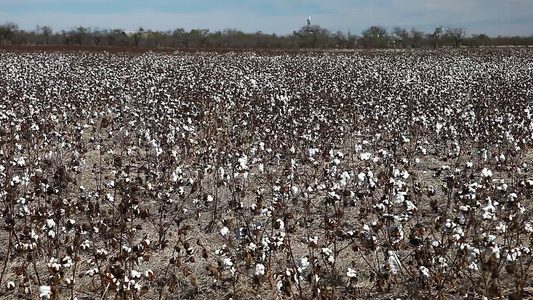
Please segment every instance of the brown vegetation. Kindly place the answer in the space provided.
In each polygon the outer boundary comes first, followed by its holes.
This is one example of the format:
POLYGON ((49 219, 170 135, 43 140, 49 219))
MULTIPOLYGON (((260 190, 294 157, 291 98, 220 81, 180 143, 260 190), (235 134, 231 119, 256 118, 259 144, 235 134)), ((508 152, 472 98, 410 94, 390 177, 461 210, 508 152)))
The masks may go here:
POLYGON ((50 46, 29 51, 25 48, 0 52, 0 163, 1 258, 0 271, 0 296, 4 298, 101 299, 359 299, 398 297, 405 299, 525 299, 530 295, 533 233, 532 196, 533 190, 532 55, 529 49, 429 51, 363 51, 351 53, 153 53, 122 53, 124 48, 95 52, 88 48, 57 48, 50 46))

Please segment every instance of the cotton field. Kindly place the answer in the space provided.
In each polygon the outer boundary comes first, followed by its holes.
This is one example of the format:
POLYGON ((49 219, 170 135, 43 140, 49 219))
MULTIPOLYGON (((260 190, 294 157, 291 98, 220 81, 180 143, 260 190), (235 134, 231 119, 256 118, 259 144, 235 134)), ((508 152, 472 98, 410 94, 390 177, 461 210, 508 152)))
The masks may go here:
POLYGON ((533 51, 526 49, 364 51, 349 53, 201 53, 145 54, 0 52, 0 225, 0 298, 10 299, 385 299, 524 299, 532 296, 533 246, 533 51))

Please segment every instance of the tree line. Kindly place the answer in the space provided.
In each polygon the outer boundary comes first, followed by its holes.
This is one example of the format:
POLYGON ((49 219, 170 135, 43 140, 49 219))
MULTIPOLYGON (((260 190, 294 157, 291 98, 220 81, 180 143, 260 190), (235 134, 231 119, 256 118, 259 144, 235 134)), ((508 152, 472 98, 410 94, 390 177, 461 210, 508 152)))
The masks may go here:
POLYGON ((528 37, 520 36, 505 36, 491 37, 486 34, 477 34, 467 35, 466 29, 459 27, 453 27, 447 28, 437 27, 434 32, 427 33, 413 28, 409 30, 399 27, 395 27, 390 31, 381 26, 372 26, 358 34, 346 33, 341 31, 333 32, 318 25, 306 25, 298 30, 286 35, 267 34, 260 31, 252 33, 248 33, 237 29, 228 29, 221 31, 211 31, 207 29, 197 29, 187 30, 180 28, 165 31, 147 30, 142 27, 135 31, 125 31, 121 29, 103 29, 86 27, 82 26, 68 30, 55 31, 49 26, 38 26, 33 30, 24 30, 19 28, 17 24, 9 22, 0 25, 0 45, 63 45, 153 47, 158 48, 247 48, 282 49, 321 48, 384 48, 467 47, 496 46, 524 46, 533 45, 533 35, 528 37))

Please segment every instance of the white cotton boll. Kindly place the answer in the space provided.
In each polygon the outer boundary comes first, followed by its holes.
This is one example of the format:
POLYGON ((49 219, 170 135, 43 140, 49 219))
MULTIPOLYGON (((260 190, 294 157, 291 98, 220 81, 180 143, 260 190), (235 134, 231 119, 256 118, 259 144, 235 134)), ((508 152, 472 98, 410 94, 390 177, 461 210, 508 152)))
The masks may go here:
POLYGON ((26 161, 24 157, 20 157, 17 161, 17 165, 21 167, 25 166, 26 165, 26 161))
POLYGON ((208 202, 212 202, 214 199, 212 195, 207 195, 206 200, 208 202))
POLYGON ((30 238, 35 241, 37 241, 39 239, 39 235, 37 235, 33 229, 32 229, 30 233, 30 238))
POLYGON ((163 149, 159 147, 156 147, 155 149, 156 153, 156 157, 158 157, 163 153, 163 149))
POLYGON ((49 286, 40 286, 39 289, 39 297, 45 299, 50 299, 51 291, 51 287, 49 286))
POLYGON ((141 278, 141 273, 135 270, 131 270, 130 275, 131 278, 134 279, 141 278))
POLYGON ((229 231, 229 229, 227 227, 223 227, 220 231, 220 232, 224 237, 229 231))
POLYGON ((298 187, 296 186, 292 186, 291 189, 291 191, 294 196, 298 195, 299 191, 298 187))
POLYGON ((327 259, 328 263, 333 264, 335 261, 335 259, 333 255, 329 255, 327 259))
POLYGON ((459 206, 459 210, 463 212, 467 212, 471 209, 469 208, 471 207, 467 206, 462 205, 464 206, 459 206))
POLYGON ((84 250, 88 250, 90 248, 90 244, 91 245, 89 240, 85 240, 81 245, 81 249, 84 250))
POLYGON ((479 271, 479 266, 474 262, 472 262, 469 266, 468 264, 468 269, 471 271, 479 271))
POLYGON ((248 164, 248 157, 245 155, 242 156, 238 159, 239 165, 242 170, 244 170, 248 169, 247 162, 248 164))
POLYGON ((299 268, 298 268, 300 273, 304 271, 310 264, 308 257, 301 257, 298 263, 299 268))
POLYGON ((231 267, 233 264, 232 260, 230 258, 226 258, 223 260, 223 264, 226 266, 231 267))
POLYGON ((362 172, 358 174, 358 180, 361 182, 365 181, 366 177, 366 174, 363 172, 362 172))
POLYGON ((106 194, 106 199, 110 202, 114 202, 114 198, 113 195, 112 195, 109 193, 106 194))
POLYGON ((285 226, 284 228, 284 221, 281 219, 277 219, 276 222, 278 224, 279 228, 279 230, 284 230, 285 226))
POLYGON ((6 284, 6 288, 9 290, 13 290, 15 287, 15 283, 12 281, 8 281, 6 284))
POLYGON ((417 211, 417 208, 412 201, 405 201, 406 205, 406 210, 410 212, 417 211))
POLYGON ((359 159, 365 161, 369 160, 371 157, 372 156, 371 153, 365 152, 366 153, 362 153, 359 155, 359 159))
POLYGON ((489 178, 493 176, 493 175, 492 171, 486 168, 483 168, 482 172, 481 173, 482 177, 487 178, 489 178))
POLYGON ((46 226, 50 229, 54 228, 56 225, 55 221, 52 219, 47 219, 46 222, 46 226))
POLYGON ((264 171, 264 164, 262 163, 261 162, 258 166, 258 173, 263 173, 264 171))
POLYGON ((262 264, 257 264, 255 268, 255 275, 257 276, 261 276, 265 274, 265 266, 262 264))
POLYGON ((507 226, 501 222, 500 222, 498 226, 496 226, 496 228, 500 234, 504 234, 507 230, 507 226))
POLYGON ((527 231, 525 232, 532 233, 533 233, 533 224, 531 222, 527 222, 524 227, 524 229, 527 231))
POLYGON ((444 124, 443 124, 439 122, 437 122, 436 126, 436 130, 437 134, 439 134, 441 130, 442 129, 444 124))
POLYGON ((349 268, 348 267, 347 273, 347 277, 351 278, 355 278, 357 277, 357 273, 355 269, 349 268))
POLYGON ((386 262, 390 269, 390 272, 394 275, 396 275, 398 273, 401 264, 396 254, 392 251, 388 251, 389 257, 386 262))
POLYGON ((323 248, 321 249, 323 254, 326 254, 324 255, 329 256, 333 254, 333 250, 330 249, 325 247, 326 248, 323 248))
POLYGON ((426 278, 430 278, 430 272, 428 268, 424 266, 421 266, 419 269, 421 275, 426 278))
POLYGON ((257 245, 255 243, 251 242, 250 242, 247 247, 250 251, 255 251, 257 249, 257 245))
POLYGON ((488 202, 486 206, 481 209, 480 215, 481 215, 483 219, 495 219, 495 215, 494 214, 496 210, 495 206, 493 204, 491 199, 489 198, 488 197, 488 202))
POLYGON ((283 288, 283 283, 281 280, 276 282, 276 286, 277 290, 281 292, 282 286, 283 288))
POLYGON ((14 176, 11 181, 10 184, 12 186, 19 184, 20 184, 21 181, 20 176, 14 176))

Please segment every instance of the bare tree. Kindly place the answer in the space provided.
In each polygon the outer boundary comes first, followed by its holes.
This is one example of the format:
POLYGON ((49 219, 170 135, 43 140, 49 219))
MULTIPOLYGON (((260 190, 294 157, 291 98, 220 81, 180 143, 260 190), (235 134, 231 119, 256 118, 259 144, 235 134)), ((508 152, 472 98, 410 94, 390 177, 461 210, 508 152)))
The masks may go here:
POLYGON ((181 28, 178 28, 173 31, 172 30, 172 35, 173 43, 174 47, 180 46, 182 45, 186 47, 184 48, 189 48, 190 39, 190 35, 189 34, 185 29, 181 28))
POLYGON ((433 34, 428 35, 429 38, 433 39, 435 44, 435 48, 439 48, 439 41, 442 35, 443 31, 443 27, 441 26, 440 26, 436 28, 433 34))
POLYGON ((411 45, 411 37, 409 33, 406 29, 398 27, 394 27, 393 30, 392 34, 396 37, 395 39, 399 42, 400 42, 402 47, 405 48, 411 45))
POLYGON ((489 44, 491 40, 489 36, 485 34, 476 34, 471 36, 473 37, 471 38, 472 42, 472 46, 477 47, 481 46, 485 46, 489 44))
POLYGON ((192 29, 189 33, 189 42, 194 42, 199 46, 203 48, 206 46, 208 38, 209 38, 208 33, 209 35, 209 29, 192 29))
POLYGON ((454 40, 455 44, 455 48, 458 48, 460 44, 464 39, 466 35, 466 31, 464 28, 458 27, 451 27, 447 29, 446 34, 449 36, 454 40))
POLYGON ((299 41, 301 47, 309 48, 326 47, 328 46, 328 39, 330 35, 328 30, 318 25, 313 25, 309 26, 304 26, 298 31, 293 32, 293 34, 299 41))
POLYGON ((413 27, 411 31, 412 43, 412 47, 417 48, 421 47, 422 42, 424 38, 424 32, 420 31, 418 31, 414 28, 413 27))
POLYGON ((380 26, 372 26, 362 32, 362 36, 361 40, 363 43, 363 45, 373 48, 374 47, 384 47, 388 46, 389 38, 387 31, 384 27, 380 26))
POLYGON ((336 46, 340 48, 345 48, 348 43, 348 39, 346 35, 341 31, 337 31, 337 33, 335 33, 333 37, 334 37, 336 46))
POLYGON ((91 33, 92 38, 94 45, 99 46, 102 44, 103 33, 100 29, 96 28, 94 28, 91 33))
POLYGON ((36 29, 37 32, 41 34, 44 38, 47 45, 49 44, 49 40, 50 36, 53 32, 52 28, 49 26, 40 26, 38 25, 36 29))
POLYGON ((0 25, 0 45, 4 44, 6 40, 11 40, 9 41, 13 42, 15 36, 15 32, 18 30, 18 26, 11 22, 9 22, 2 25, 0 25))
POLYGON ((144 36, 145 35, 144 31, 145 31, 143 27, 140 27, 138 31, 134 33, 133 37, 134 39, 134 43, 136 47, 139 46, 141 40, 144 36))

